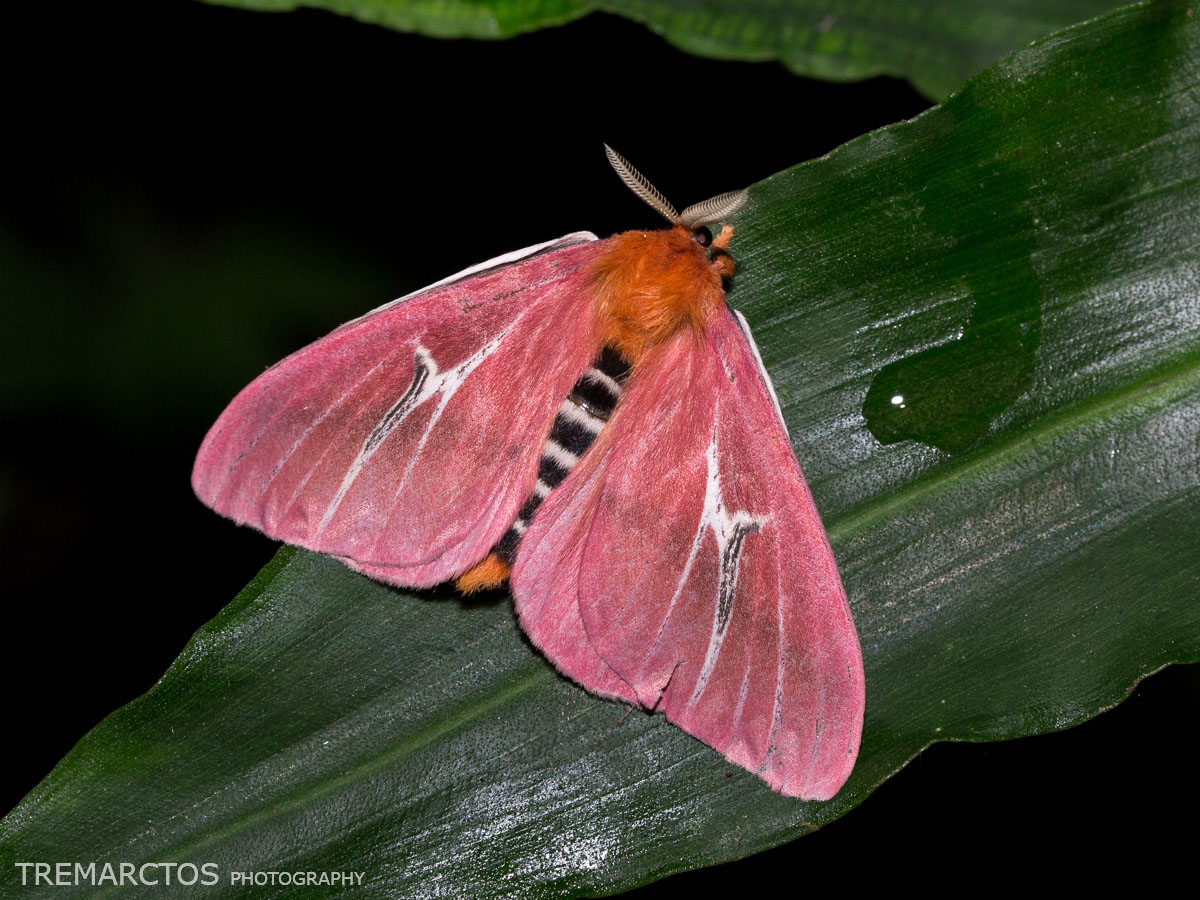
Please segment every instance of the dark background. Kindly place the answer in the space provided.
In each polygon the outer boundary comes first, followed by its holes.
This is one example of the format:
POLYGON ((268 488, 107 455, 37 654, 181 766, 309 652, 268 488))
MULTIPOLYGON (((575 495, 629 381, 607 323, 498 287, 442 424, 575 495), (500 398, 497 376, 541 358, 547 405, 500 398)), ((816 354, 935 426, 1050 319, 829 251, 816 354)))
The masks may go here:
MULTIPOLYGON (((444 42, 404 35, 316 12, 271 15, 162 1, 48 7, 42 19, 10 20, 3 42, 5 163, 0 184, 0 324, 6 360, 0 371, 0 586, 6 614, 0 645, 9 726, 0 811, 8 811, 101 717, 150 688, 196 629, 227 603, 273 553, 274 543, 217 517, 193 499, 188 481, 193 453, 222 406, 261 369, 346 319, 477 261, 581 228, 603 234, 656 221, 619 183, 603 159, 601 141, 612 143, 681 207, 721 191, 744 186, 929 105, 904 83, 883 78, 845 86, 800 79, 774 64, 721 63, 683 55, 637 25, 605 15, 502 43, 444 42)), ((964 865, 1014 875, 1052 865, 1068 879, 1131 855, 1169 860, 1173 843, 1196 830, 1176 819, 1200 800, 1191 730, 1200 702, 1200 671, 1177 667, 1149 680, 1117 709, 1067 733, 990 745, 936 745, 849 815, 819 833, 747 861, 681 876, 642 889, 645 897, 775 877, 813 887, 918 880, 964 865)))

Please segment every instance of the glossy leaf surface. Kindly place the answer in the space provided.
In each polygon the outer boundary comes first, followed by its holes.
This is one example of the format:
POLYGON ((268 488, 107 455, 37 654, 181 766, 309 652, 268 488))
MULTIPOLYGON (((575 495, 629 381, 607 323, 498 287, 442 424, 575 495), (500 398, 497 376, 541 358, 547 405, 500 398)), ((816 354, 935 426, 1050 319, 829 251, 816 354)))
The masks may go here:
POLYGON ((540 0, 536 2, 444 0, 209 0, 223 4, 273 12, 313 7, 397 29, 439 37, 502 38, 571 21, 593 12, 611 13, 639 22, 686 51, 722 59, 777 60, 800 75, 839 80, 854 79, 883 74, 906 78, 929 97, 943 98, 968 78, 1003 56, 1061 28, 1098 16, 1121 5, 1110 0, 889 0, 755 0, 749 3, 726 0, 698 4, 682 0, 540 0))
MULTIPOLYGON (((848 811, 931 741, 999 739, 1065 728, 1117 703, 1144 674, 1200 656, 1200 303, 1200 29, 1181 4, 1130 8, 1053 38, 983 74, 943 106, 754 185, 734 242, 740 266, 731 300, 750 318, 843 572, 866 656, 868 702, 862 754, 849 784, 831 803, 807 804, 781 798, 666 722, 593 698, 558 677, 518 633, 507 597, 466 604, 449 591, 413 596, 385 589, 322 557, 287 551, 195 638, 153 691, 101 722, 0 826, 0 866, 33 859, 216 861, 223 873, 238 870, 364 871, 358 897, 612 893, 675 871, 741 856, 789 840, 848 811)), ((302 896, 303 890, 231 888, 225 878, 210 896, 302 896)), ((46 896, 112 896, 112 889, 54 887, 46 896)), ((120 896, 161 896, 157 888, 123 888, 120 896)))

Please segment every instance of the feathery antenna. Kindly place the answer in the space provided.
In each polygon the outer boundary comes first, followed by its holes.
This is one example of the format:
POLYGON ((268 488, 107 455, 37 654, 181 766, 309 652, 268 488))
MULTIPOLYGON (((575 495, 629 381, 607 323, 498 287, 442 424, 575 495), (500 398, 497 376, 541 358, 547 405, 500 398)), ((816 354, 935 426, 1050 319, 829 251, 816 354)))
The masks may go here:
POLYGON ((673 224, 678 224, 692 230, 723 220, 738 210, 749 198, 746 190, 727 192, 688 207, 682 213, 678 213, 661 192, 655 187, 625 159, 608 145, 603 144, 609 162, 626 185, 639 197, 673 224))
POLYGON ((608 145, 604 144, 605 151, 610 163, 625 184, 639 197, 673 224, 680 222, 679 215, 663 194, 621 156, 608 145))
POLYGON ((724 193, 686 208, 679 216, 678 220, 682 225, 691 230, 723 220, 738 210, 749 199, 745 189, 724 193))

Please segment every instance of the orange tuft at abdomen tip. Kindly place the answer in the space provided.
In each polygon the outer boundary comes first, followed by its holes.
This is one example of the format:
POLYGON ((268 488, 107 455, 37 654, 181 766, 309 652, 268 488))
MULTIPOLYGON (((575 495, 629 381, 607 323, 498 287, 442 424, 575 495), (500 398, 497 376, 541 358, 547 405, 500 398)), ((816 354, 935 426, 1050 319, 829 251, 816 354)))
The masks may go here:
POLYGON ((501 586, 509 576, 511 571, 510 567, 494 553, 490 553, 482 561, 459 577, 456 582, 457 589, 464 594, 468 594, 501 586))

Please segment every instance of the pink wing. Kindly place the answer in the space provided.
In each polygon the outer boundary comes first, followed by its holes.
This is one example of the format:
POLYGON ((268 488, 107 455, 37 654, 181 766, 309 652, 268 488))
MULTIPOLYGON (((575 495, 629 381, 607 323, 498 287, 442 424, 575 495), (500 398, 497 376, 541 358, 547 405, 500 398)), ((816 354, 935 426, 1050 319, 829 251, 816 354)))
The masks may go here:
POLYGON ((664 711, 669 720, 761 777, 785 795, 827 800, 845 783, 857 755, 864 707, 864 679, 858 639, 830 546, 749 340, 725 310, 701 342, 684 333, 651 351, 640 363, 609 426, 567 479, 549 496, 523 538, 512 579, 518 614, 527 634, 563 672, 593 691, 664 711))
POLYGON ((480 560, 512 522, 535 480, 539 456, 556 409, 595 353, 590 298, 581 269, 601 245, 589 234, 576 234, 531 250, 539 252, 506 266, 518 253, 467 271, 466 277, 386 306, 345 325, 266 371, 236 397, 207 435, 195 464, 192 483, 198 496, 217 511, 286 542, 335 555, 375 577, 398 584, 431 585, 453 577, 480 560))

